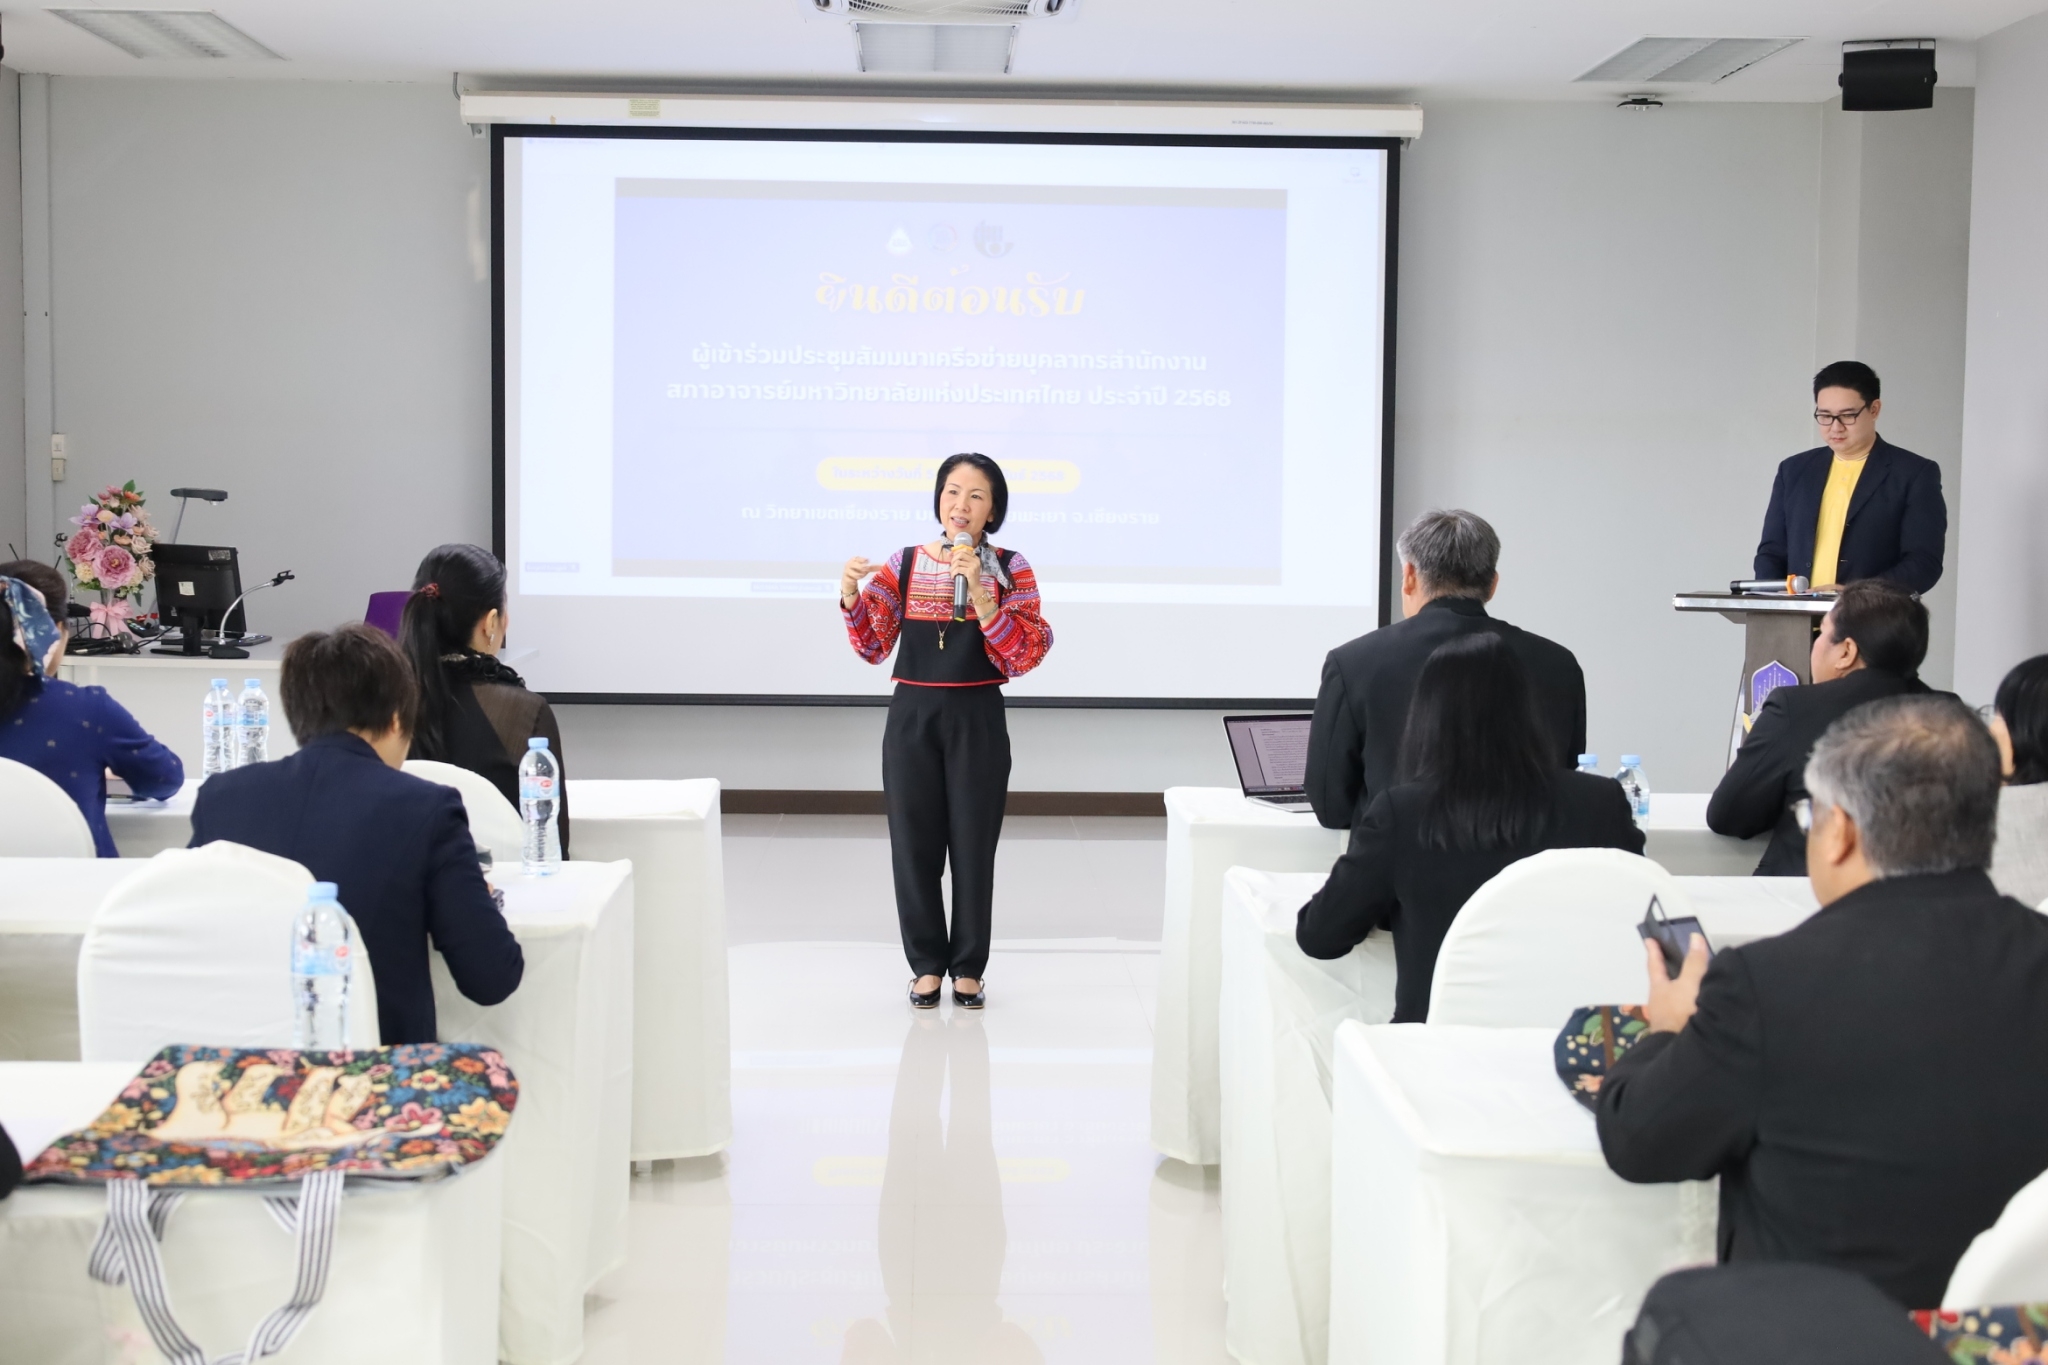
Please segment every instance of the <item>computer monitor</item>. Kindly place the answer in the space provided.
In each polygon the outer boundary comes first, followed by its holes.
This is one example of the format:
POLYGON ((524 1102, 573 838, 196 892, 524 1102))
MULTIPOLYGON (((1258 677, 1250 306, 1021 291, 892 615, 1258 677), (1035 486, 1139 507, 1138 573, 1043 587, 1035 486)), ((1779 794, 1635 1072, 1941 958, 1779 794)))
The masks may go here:
POLYGON ((152 550, 156 571, 158 615, 166 626, 182 625, 188 615, 196 614, 201 631, 218 636, 223 633, 232 638, 246 633, 246 608, 235 605, 242 592, 236 548, 159 542, 152 550), (232 620, 226 615, 234 607, 232 620))

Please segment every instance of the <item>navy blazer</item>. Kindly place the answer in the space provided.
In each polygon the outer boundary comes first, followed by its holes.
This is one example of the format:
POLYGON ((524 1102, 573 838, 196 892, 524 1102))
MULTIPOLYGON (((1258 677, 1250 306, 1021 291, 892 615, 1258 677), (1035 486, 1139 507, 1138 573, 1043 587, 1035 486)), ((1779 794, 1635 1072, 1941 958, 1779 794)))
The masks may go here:
MULTIPOLYGON (((1887 579, 1915 593, 1925 593, 1941 580, 1948 518, 1938 464, 1879 438, 1875 439, 1849 505, 1838 559, 1837 580, 1887 579)), ((1754 563, 1755 577, 1774 580, 1791 575, 1811 576, 1820 505, 1834 456, 1825 445, 1787 458, 1779 465, 1754 563)))
POLYGON ((502 1002, 519 986, 524 955, 484 883, 459 792, 388 767, 365 741, 346 732, 319 736, 286 758, 220 773, 201 784, 194 807, 192 847, 223 839, 296 861, 320 880, 337 883, 340 901, 356 922, 375 974, 383 1045, 438 1041, 428 951, 430 937, 464 996, 484 1006, 502 1002))

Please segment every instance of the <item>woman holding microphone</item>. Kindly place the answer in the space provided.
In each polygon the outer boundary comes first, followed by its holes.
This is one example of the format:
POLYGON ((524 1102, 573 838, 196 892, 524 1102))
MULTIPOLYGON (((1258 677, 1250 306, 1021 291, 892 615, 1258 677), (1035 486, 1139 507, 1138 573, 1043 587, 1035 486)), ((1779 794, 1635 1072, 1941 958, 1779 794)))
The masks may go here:
POLYGON ((1034 573, 1021 555, 989 545, 986 535, 1001 528, 1007 508, 1007 483, 997 463, 981 453, 948 456, 936 473, 933 509, 943 534, 928 544, 905 547, 878 568, 861 556, 849 560, 842 573, 839 600, 850 640, 859 656, 877 665, 895 649, 894 689, 883 739, 883 774, 900 929, 913 977, 908 998, 916 1009, 936 1008, 945 976, 952 976, 955 1005, 976 1010, 985 1004, 983 973, 990 949, 993 877, 1011 762, 1000 684, 1036 668, 1052 644, 1052 633, 1041 616, 1034 573), (950 934, 939 879, 950 861, 954 910, 950 934))

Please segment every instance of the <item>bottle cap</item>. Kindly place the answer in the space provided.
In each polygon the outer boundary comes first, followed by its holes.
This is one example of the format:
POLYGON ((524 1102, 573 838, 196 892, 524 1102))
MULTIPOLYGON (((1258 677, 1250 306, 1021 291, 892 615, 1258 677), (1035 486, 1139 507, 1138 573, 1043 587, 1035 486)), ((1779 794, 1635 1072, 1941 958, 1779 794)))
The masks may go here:
POLYGON ((226 689, 228 681, 226 678, 214 678, 211 683, 212 687, 226 689))
POLYGON ((247 678, 245 681, 245 688, 260 690, 261 684, 261 680, 257 678, 247 678))
POLYGON ((1597 754, 1593 753, 1582 753, 1578 755, 1578 762, 1581 767, 1592 766, 1597 766, 1599 760, 1597 754))
POLYGON ((330 882, 314 882, 309 889, 309 901, 338 901, 338 887, 336 883, 330 882))
POLYGON ((528 739, 528 750, 547 750, 550 746, 547 738, 543 736, 533 736, 528 739))
POLYGON ((1642 761, 1640 755, 1625 754, 1621 756, 1621 764, 1626 767, 1639 767, 1642 761))

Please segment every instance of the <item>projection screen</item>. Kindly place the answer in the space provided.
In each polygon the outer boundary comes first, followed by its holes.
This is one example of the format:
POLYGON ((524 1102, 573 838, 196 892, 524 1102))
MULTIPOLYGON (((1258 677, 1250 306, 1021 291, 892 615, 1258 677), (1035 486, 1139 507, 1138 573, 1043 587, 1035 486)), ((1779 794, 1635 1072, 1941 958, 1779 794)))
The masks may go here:
POLYGON ((1015 704, 1272 704, 1314 695, 1324 652, 1382 620, 1396 143, 1386 140, 502 127, 494 130, 498 550, 509 566, 511 641, 528 684, 561 700, 864 702, 887 696, 890 676, 850 648, 835 600, 840 565, 933 539, 932 476, 944 455, 980 450, 1001 464, 1011 490, 1007 523, 991 538, 1035 569, 1055 644, 1041 668, 1008 687, 1015 704))

